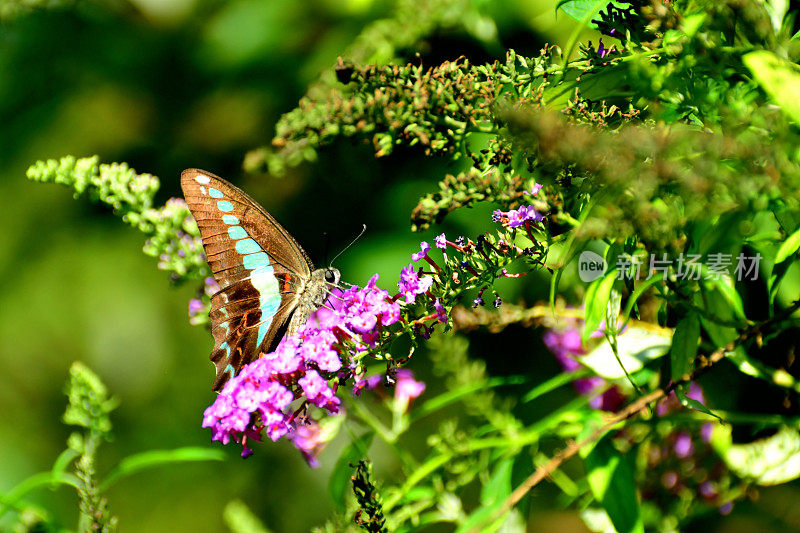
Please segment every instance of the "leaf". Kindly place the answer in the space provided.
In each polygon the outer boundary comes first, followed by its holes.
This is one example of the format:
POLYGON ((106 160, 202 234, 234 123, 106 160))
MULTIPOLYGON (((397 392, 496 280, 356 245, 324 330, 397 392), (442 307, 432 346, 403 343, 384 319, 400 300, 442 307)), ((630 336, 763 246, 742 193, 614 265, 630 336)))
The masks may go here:
MULTIPOLYGON (((672 334, 665 330, 655 330, 632 326, 617 336, 617 349, 620 360, 627 371, 631 374, 643 368, 646 363, 661 357, 669 352, 672 341, 672 334)), ((621 379, 625 374, 608 343, 604 342, 586 355, 580 358, 580 362, 591 369, 597 374, 608 379, 621 379)))
POLYGON ((223 519, 232 533, 270 533, 270 531, 252 511, 240 500, 236 499, 228 502, 223 512, 223 519))
POLYGON ((481 505, 479 509, 472 513, 457 529, 457 533, 469 531, 474 531, 477 525, 485 524, 481 531, 491 531, 507 520, 507 513, 498 518, 494 523, 495 528, 488 527, 485 522, 493 517, 497 511, 504 503, 510 495, 512 490, 512 476, 514 461, 514 456, 499 461, 488 481, 482 487, 480 498, 481 505))
POLYGON ((346 499, 345 495, 349 485, 348 481, 353 469, 350 465, 356 463, 361 459, 365 458, 370 447, 374 436, 374 432, 370 431, 354 439, 343 449, 330 476, 329 485, 329 492, 334 503, 340 510, 344 510, 346 506, 346 499))
POLYGON ((734 363, 740 372, 746 375, 757 378, 784 388, 792 390, 796 392, 800 392, 800 385, 792 375, 785 370, 772 368, 757 360, 750 357, 743 348, 740 346, 726 354, 727 359, 734 363))
POLYGON ((582 449, 581 453, 587 473, 587 480, 595 500, 602 505, 618 533, 640 532, 644 531, 634 477, 633 469, 630 463, 630 457, 620 453, 613 445, 610 437, 606 436, 595 444, 590 450, 582 449))
POLYGON ((741 477, 752 480, 759 485, 776 485, 800 478, 800 433, 797 428, 785 426, 781 427, 775 435, 746 444, 733 444, 730 426, 716 425, 712 435, 711 444, 732 471, 741 477))
MULTIPOLYGON (((728 303, 735 316, 746 321, 746 317, 741 297, 736 289, 734 280, 730 276, 724 275, 719 277, 712 277, 709 279, 705 279, 706 284, 715 288, 719 293, 728 303)), ((700 266, 703 277, 710 273, 705 264, 700 266)))
POLYGON ((101 484, 101 491, 104 491, 118 480, 146 469, 164 465, 187 462, 210 461, 223 461, 226 457, 222 450, 200 447, 184 447, 171 450, 152 450, 132 455, 125 458, 113 469, 101 484))
POLYGON ((800 249, 800 227, 795 232, 790 235, 781 245, 778 250, 775 257, 775 264, 782 263, 800 249))
POLYGON ((604 277, 596 280, 591 283, 586 293, 584 300, 585 313, 584 322, 584 328, 582 334, 582 341, 586 342, 589 338, 599 327, 601 322, 606 316, 606 312, 611 294, 611 291, 616 280, 617 273, 616 269, 611 269, 604 277))
POLYGON ((575 20, 583 22, 584 20, 591 28, 596 28, 596 25, 590 22, 606 5, 613 4, 618 7, 625 8, 630 6, 624 2, 614 2, 607 0, 560 0, 556 6, 556 10, 560 10, 575 20))
POLYGON ((675 388, 675 394, 680 403, 685 407, 691 409, 707 414, 722 421, 720 417, 714 413, 706 406, 702 403, 686 395, 685 390, 686 384, 675 388))
POLYGON ((700 337, 700 325, 699 318, 696 312, 690 311, 677 325, 674 332, 670 351, 671 377, 672 381, 678 381, 683 376, 692 370, 694 361, 697 354, 700 337))
POLYGON ((750 71, 754 79, 791 120, 800 124, 800 99, 796 98, 800 91, 800 71, 797 66, 766 50, 759 50, 745 54, 742 59, 745 65, 750 71))
POLYGON ((81 481, 76 475, 63 473, 55 475, 50 471, 34 474, 19 483, 6 493, 0 493, 0 517, 10 510, 16 508, 25 495, 37 488, 48 485, 52 488, 55 485, 70 485, 77 489, 83 486, 81 481))

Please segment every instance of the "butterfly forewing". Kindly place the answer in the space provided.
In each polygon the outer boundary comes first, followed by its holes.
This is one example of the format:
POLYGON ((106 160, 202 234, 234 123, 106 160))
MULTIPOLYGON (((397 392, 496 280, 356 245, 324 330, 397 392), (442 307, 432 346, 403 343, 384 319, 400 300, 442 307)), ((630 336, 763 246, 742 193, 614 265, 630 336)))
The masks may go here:
POLYGON ((279 339, 277 334, 296 307, 300 292, 311 276, 312 265, 302 248, 282 226, 244 192, 219 177, 201 170, 189 169, 182 173, 181 183, 186 201, 199 227, 208 262, 220 289, 211 299, 212 307, 210 314, 215 345, 211 355, 217 372, 213 390, 219 390, 229 378, 238 373, 239 369, 263 353, 271 350, 279 339))

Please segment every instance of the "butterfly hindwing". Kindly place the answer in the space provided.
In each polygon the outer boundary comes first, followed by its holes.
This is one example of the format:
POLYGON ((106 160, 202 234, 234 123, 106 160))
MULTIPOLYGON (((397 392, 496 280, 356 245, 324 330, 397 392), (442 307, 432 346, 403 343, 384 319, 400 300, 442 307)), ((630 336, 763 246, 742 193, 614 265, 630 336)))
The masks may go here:
POLYGON ((220 390, 226 381, 259 355, 274 348, 273 344, 280 340, 277 335, 298 304, 300 288, 304 286, 311 276, 312 265, 302 248, 284 228, 244 192, 219 177, 201 170, 189 169, 182 173, 181 183, 186 201, 199 227, 207 259, 220 289, 211 299, 212 306, 210 314, 215 345, 211 357, 217 372, 213 390, 220 390))

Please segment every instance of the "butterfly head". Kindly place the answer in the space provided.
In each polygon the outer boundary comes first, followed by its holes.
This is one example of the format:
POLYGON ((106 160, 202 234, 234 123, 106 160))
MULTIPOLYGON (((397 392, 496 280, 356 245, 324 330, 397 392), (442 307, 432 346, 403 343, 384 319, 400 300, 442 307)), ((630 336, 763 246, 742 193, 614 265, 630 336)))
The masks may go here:
POLYGON ((332 267, 328 267, 324 272, 324 278, 325 282, 332 286, 338 286, 341 277, 338 269, 332 267))

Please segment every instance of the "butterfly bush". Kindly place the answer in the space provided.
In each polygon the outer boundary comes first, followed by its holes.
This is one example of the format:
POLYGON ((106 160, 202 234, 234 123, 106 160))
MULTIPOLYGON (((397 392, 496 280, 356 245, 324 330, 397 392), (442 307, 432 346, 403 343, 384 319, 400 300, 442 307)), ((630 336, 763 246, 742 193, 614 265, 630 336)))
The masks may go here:
POLYGON ((205 411, 203 426, 212 428, 213 439, 226 444, 232 440, 242 443, 244 457, 252 453, 247 439, 258 440, 263 430, 273 442, 285 436, 297 447, 306 453, 318 446, 316 424, 305 415, 309 403, 333 415, 339 412, 341 402, 336 393, 339 384, 351 379, 363 379, 358 373, 358 364, 343 368, 343 360, 349 359, 348 354, 375 348, 384 334, 384 329, 400 320, 400 305, 392 299, 387 291, 377 288, 378 275, 374 275, 364 287, 353 286, 343 291, 336 290, 327 307, 320 310, 295 335, 284 338, 275 350, 245 366, 238 375, 228 381, 212 405, 205 411), (290 408, 297 400, 298 406, 290 408))
MULTIPOLYGON (((478 300, 495 279, 511 275, 504 266, 521 257, 529 257, 531 253, 512 245, 513 235, 479 236, 477 243, 459 236, 454 243, 441 234, 434 239, 436 249, 441 250, 442 260, 437 262, 430 254, 433 249, 427 241, 420 242, 420 250, 411 254, 412 262, 401 269, 395 296, 377 286, 378 275, 373 276, 364 287, 352 286, 345 290, 335 289, 325 306, 317 311, 295 335, 284 338, 273 352, 264 355, 246 366, 226 384, 214 402, 204 413, 203 427, 211 427, 213 439, 227 445, 231 441, 241 443, 245 457, 253 453, 249 441, 259 441, 264 433, 273 442, 285 437, 299 449, 312 467, 317 464, 316 455, 329 437, 309 412, 310 405, 330 415, 340 413, 341 401, 337 394, 345 383, 352 382, 351 393, 359 396, 363 390, 372 390, 382 381, 393 383, 395 388, 394 403, 400 411, 406 410, 411 401, 423 393, 425 384, 416 380, 410 370, 389 366, 386 376, 366 376, 363 357, 370 353, 380 355, 388 338, 403 332, 411 332, 413 340, 430 337, 435 323, 448 324, 449 310, 463 290, 480 286, 478 300)), ((544 218, 531 207, 520 207, 527 218, 521 223, 531 236, 531 224, 541 222, 544 218)), ((189 303, 190 320, 197 320, 206 308, 199 297, 189 303)), ((509 223, 503 225, 513 229, 520 225, 509 223)), ((501 299, 497 295, 494 306, 499 306, 501 299)), ((208 279, 205 288, 214 283, 208 279)))

